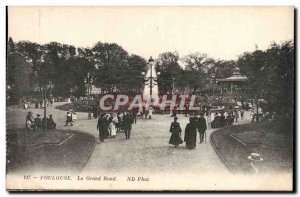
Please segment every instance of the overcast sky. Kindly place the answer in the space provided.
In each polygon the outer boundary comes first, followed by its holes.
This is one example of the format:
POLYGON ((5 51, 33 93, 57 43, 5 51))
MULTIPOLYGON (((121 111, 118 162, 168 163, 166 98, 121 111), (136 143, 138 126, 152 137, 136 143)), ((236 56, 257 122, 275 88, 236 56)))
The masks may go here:
POLYGON ((272 41, 280 42, 293 39, 294 35, 294 19, 292 7, 209 7, 105 7, 37 7, 33 8, 27 7, 9 7, 8 14, 8 36, 12 37, 14 41, 27 40, 43 44, 53 41, 67 44, 71 44, 77 47, 92 47, 97 41, 106 42, 113 42, 119 44, 130 53, 139 55, 148 59, 150 55, 156 58, 161 52, 172 51, 177 51, 181 57, 193 52, 200 52, 207 53, 210 57, 224 59, 235 59, 241 54, 246 51, 253 51, 256 43, 259 49, 266 49, 272 41))

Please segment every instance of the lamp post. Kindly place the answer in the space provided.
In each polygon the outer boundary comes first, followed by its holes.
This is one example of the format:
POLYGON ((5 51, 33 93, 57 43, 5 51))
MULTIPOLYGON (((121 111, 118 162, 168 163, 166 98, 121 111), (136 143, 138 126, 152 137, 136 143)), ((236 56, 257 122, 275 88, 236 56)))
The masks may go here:
POLYGON ((213 92, 213 97, 215 94, 215 84, 216 86, 215 74, 212 74, 211 81, 210 79, 210 84, 212 84, 213 92))
MULTIPOLYGON (((145 86, 146 85, 148 85, 147 81, 148 83, 149 81, 150 92, 150 96, 152 99, 152 90, 155 85, 157 85, 157 81, 158 81, 157 77, 153 77, 153 71, 152 71, 154 60, 152 59, 152 55, 148 61, 150 66, 150 76, 148 77, 144 76, 147 74, 144 72, 142 72, 142 74, 144 77, 145 86)), ((157 72, 157 75, 160 75, 160 72, 157 72)))
POLYGON ((216 83, 215 78, 215 74, 212 75, 213 83, 213 97, 215 94, 215 85, 216 83))
POLYGON ((93 77, 91 76, 89 72, 88 71, 87 76, 84 80, 86 91, 86 95, 90 96, 91 94, 91 90, 93 81, 93 77))
POLYGON ((49 97, 52 98, 53 94, 52 96, 52 91, 53 85, 52 81, 49 81, 49 86, 50 90, 49 97))
POLYGON ((175 82, 176 78, 174 76, 172 79, 172 95, 173 95, 175 91, 174 92, 175 88, 175 82))
POLYGON ((43 89, 42 93, 43 95, 44 111, 44 130, 47 130, 47 121, 46 117, 47 111, 47 101, 46 103, 47 95, 47 89, 49 88, 50 93, 48 94, 51 95, 52 95, 52 92, 51 92, 53 85, 51 80, 50 82, 49 80, 48 85, 43 85, 43 89))

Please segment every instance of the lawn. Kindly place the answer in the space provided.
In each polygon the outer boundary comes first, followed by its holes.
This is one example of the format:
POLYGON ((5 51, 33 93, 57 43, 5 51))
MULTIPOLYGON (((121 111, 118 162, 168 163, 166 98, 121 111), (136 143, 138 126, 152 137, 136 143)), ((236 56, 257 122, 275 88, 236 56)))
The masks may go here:
POLYGON ((7 130, 7 173, 27 172, 25 173, 43 171, 46 169, 48 173, 53 171, 58 172, 67 172, 80 171, 85 164, 91 152, 93 151, 95 143, 95 137, 91 135, 82 132, 69 130, 39 131, 30 131, 23 129, 17 129, 13 130, 7 130))
POLYGON ((60 110, 67 111, 71 109, 72 109, 76 112, 88 112, 90 107, 95 105, 96 104, 94 100, 84 101, 82 101, 78 100, 80 101, 76 101, 73 103, 69 103, 62 105, 57 106, 56 108, 60 110))
POLYGON ((247 172, 252 173, 253 169, 250 161, 247 157, 252 153, 258 153, 263 157, 264 161, 260 164, 261 168, 261 172, 279 172, 292 171, 293 167, 293 132, 292 128, 288 129, 281 129, 284 128, 277 123, 279 122, 271 121, 263 121, 263 122, 234 126, 225 127, 212 133, 210 139, 217 153, 229 169, 234 172, 247 172))

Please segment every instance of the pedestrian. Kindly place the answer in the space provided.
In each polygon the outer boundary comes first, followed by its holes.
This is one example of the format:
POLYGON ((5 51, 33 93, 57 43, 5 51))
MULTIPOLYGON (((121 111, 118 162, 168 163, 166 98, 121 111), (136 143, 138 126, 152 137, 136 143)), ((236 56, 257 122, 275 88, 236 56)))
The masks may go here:
POLYGON ((108 138, 110 135, 109 125, 110 121, 109 123, 110 115, 111 114, 105 114, 104 116, 104 120, 103 120, 105 124, 105 138, 108 138))
POLYGON ((50 100, 51 108, 53 104, 53 100, 55 99, 51 98, 50 100))
POLYGON ((194 149, 196 146, 197 129, 197 125, 195 123, 195 118, 193 117, 191 117, 189 118, 189 122, 186 126, 185 131, 184 141, 186 142, 186 147, 189 149, 194 149))
POLYGON ((176 111, 176 105, 172 111, 172 113, 171 117, 176 117, 177 116, 176 111))
POLYGON ((185 113, 185 117, 189 116, 188 115, 188 113, 189 105, 187 104, 184 105, 185 113))
POLYGON ((40 116, 40 114, 36 114, 37 117, 34 119, 34 126, 35 130, 40 130, 42 127, 42 122, 40 116))
POLYGON ((152 106, 150 106, 148 115, 149 119, 152 119, 153 114, 153 110, 152 106))
POLYGON ((131 116, 132 115, 127 113, 124 117, 124 131, 126 139, 130 139, 131 131, 132 129, 133 117, 131 116))
POLYGON ((106 116, 105 118, 104 114, 100 114, 99 119, 98 117, 97 129, 99 132, 99 140, 100 142, 104 142, 105 134, 106 136, 107 129, 106 116))
POLYGON ((114 138, 116 135, 116 124, 118 123, 118 119, 116 115, 117 114, 111 114, 111 116, 109 120, 110 124, 109 122, 109 126, 110 136, 114 138))
POLYGON ((37 109, 39 105, 37 99, 35 101, 35 108, 37 109))
POLYGON ((70 112, 68 110, 66 118, 66 122, 65 126, 68 126, 69 122, 71 126, 73 126, 72 121, 72 117, 70 112))
POLYGON ((88 111, 88 119, 91 119, 92 108, 89 106, 88 111))
POLYGON ((235 109, 234 113, 235 121, 238 122, 239 115, 237 109, 235 109))
POLYGON ((135 107, 134 109, 133 107, 133 123, 136 124, 137 120, 138 111, 139 109, 135 107))
POLYGON ((49 114, 49 117, 47 127, 49 130, 52 130, 56 128, 56 124, 53 119, 51 114, 50 116, 49 114))
POLYGON ((25 99, 24 101, 24 109, 27 109, 28 107, 28 103, 25 99))
POLYGON ((242 120, 244 116, 244 110, 242 109, 240 110, 241 120, 242 120))
POLYGON ((170 131, 172 133, 171 137, 169 141, 169 144, 171 144, 175 146, 176 149, 180 143, 181 145, 183 142, 181 138, 181 135, 182 131, 179 123, 177 121, 178 119, 175 115, 174 120, 171 124, 169 132, 170 131))
POLYGON ((32 112, 28 112, 27 116, 26 114, 25 128, 30 129, 34 127, 34 119, 32 115, 32 112))
POLYGON ((93 108, 93 117, 96 119, 98 115, 97 107, 95 105, 93 108))
MULTIPOLYGON (((203 113, 201 113, 199 118, 197 122, 197 128, 199 133, 200 143, 202 143, 204 138, 204 135, 206 135, 206 131, 207 127, 206 120, 203 115, 203 113)), ((205 140, 206 142, 206 139, 205 140)))
POLYGON ((43 130, 46 130, 48 127, 48 118, 46 117, 45 116, 42 120, 42 126, 43 130))

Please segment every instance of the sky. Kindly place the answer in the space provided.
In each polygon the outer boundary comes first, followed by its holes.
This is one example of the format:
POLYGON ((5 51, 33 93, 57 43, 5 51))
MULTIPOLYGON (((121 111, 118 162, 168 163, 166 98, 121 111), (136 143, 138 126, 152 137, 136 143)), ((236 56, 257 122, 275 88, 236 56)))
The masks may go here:
POLYGON ((13 38, 14 41, 26 40, 42 44, 54 41, 61 43, 74 45, 76 47, 92 47, 97 41, 113 43, 117 43, 130 53, 139 55, 147 59, 151 56, 156 59, 160 53, 171 51, 177 51, 181 57, 196 52, 206 53, 210 57, 228 60, 233 59, 237 59, 243 52, 255 50, 255 46, 262 50, 266 49, 274 41, 280 43, 294 38, 294 7, 9 7, 8 12, 8 36, 13 38))

